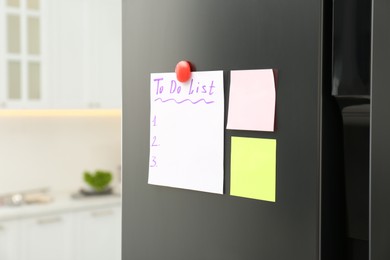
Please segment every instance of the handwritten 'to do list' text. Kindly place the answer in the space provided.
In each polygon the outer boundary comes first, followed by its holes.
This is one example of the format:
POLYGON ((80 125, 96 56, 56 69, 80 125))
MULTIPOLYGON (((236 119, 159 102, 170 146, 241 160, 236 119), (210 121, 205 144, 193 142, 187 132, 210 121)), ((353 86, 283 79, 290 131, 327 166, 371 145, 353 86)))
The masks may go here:
POLYGON ((174 79, 164 81, 164 76, 159 78, 154 78, 153 80, 155 87, 155 94, 157 97, 154 101, 168 102, 171 101, 175 102, 178 104, 180 104, 187 101, 196 104, 202 101, 208 104, 214 103, 213 99, 208 99, 215 93, 215 89, 214 80, 210 79, 211 82, 202 82, 198 80, 195 82, 193 77, 188 83, 182 83, 174 79), (165 99, 157 96, 164 96, 167 98, 165 99), (199 98, 200 95, 204 96, 203 98, 199 98))

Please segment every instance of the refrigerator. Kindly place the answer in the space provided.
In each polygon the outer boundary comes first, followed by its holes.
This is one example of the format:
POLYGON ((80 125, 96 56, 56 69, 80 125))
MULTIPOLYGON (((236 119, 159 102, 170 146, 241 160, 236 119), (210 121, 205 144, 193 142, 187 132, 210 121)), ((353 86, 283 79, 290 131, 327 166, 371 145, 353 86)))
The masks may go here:
MULTIPOLYGON (((123 195, 122 254, 124 259, 148 260, 152 259, 175 260, 221 259, 225 260, 248 259, 297 259, 301 260, 326 259, 353 259, 348 244, 348 199, 350 195, 346 183, 344 151, 344 124, 341 108, 343 98, 340 86, 345 82, 340 69, 346 61, 339 41, 335 37, 340 34, 334 30, 336 10, 333 1, 319 0, 247 0, 243 1, 231 0, 123 0, 123 195), (182 60, 190 61, 194 72, 211 71, 223 71, 224 102, 223 194, 215 194, 148 184, 151 122, 150 79, 152 73, 174 72, 176 64, 182 60), (275 114, 275 127, 273 132, 235 130, 227 129, 231 72, 239 70, 251 70, 272 69, 277 71, 275 114), (275 198, 274 202, 231 196, 231 157, 232 137, 276 139, 276 151, 275 198)), ((363 72, 365 78, 357 93, 367 100, 368 81, 364 65, 362 70, 351 71, 347 78, 363 72)))

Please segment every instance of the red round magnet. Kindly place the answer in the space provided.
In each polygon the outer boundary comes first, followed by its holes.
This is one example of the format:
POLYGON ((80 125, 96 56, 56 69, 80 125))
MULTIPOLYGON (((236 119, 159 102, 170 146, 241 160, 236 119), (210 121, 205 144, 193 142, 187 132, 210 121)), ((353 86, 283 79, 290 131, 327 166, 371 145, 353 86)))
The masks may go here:
POLYGON ((184 82, 188 81, 191 77, 191 64, 187 61, 180 61, 176 66, 175 70, 177 78, 180 82, 184 82))

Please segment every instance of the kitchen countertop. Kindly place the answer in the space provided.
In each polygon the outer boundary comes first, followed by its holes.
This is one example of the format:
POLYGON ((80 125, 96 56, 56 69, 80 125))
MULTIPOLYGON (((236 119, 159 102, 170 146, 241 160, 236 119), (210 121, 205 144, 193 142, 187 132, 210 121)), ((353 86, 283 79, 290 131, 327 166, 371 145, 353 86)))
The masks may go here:
POLYGON ((116 206, 121 206, 121 196, 118 194, 106 195, 92 196, 88 196, 80 198, 73 198, 71 193, 63 193, 48 193, 53 197, 53 201, 47 203, 37 204, 30 204, 18 206, 0 206, 0 221, 4 221, 20 219, 37 216, 54 214, 78 211, 98 208, 116 206))

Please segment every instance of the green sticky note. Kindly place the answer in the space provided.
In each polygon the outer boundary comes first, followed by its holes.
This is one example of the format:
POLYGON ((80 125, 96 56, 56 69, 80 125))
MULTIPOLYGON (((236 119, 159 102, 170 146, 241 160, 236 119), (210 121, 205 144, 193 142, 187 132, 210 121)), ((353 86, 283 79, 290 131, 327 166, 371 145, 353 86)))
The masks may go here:
POLYGON ((276 192, 276 140, 272 139, 251 138, 241 137, 232 137, 231 144, 231 176, 230 195, 268 201, 275 202, 276 192))

